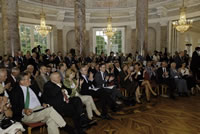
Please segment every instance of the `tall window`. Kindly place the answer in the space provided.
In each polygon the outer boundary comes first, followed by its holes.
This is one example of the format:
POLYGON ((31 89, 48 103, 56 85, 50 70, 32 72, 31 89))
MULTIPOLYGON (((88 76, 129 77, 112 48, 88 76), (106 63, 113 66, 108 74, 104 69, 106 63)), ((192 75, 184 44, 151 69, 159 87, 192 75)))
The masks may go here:
POLYGON ((21 50, 24 54, 25 53, 28 51, 31 51, 31 38, 30 27, 22 25, 20 27, 20 36, 21 50))
POLYGON ((100 55, 102 51, 103 52, 106 54, 108 54, 112 51, 116 53, 117 52, 119 53, 124 52, 124 28, 117 28, 117 30, 112 38, 112 39, 109 40, 107 36, 103 33, 102 29, 96 28, 93 29, 93 30, 95 34, 94 35, 94 42, 95 42, 93 46, 93 52, 94 52, 99 55, 100 55))
POLYGON ((108 40, 107 36, 102 32, 104 31, 96 31, 96 49, 95 47, 96 51, 96 54, 100 55, 101 53, 102 52, 107 53, 107 49, 106 49, 108 44, 108 40))
POLYGON ((35 30, 34 25, 22 24, 20 26, 20 38, 21 50, 24 54, 28 51, 32 52, 31 51, 35 46, 36 48, 39 44, 41 47, 41 52, 44 53, 45 49, 47 49, 50 44, 48 42, 49 38, 50 40, 49 34, 45 37, 43 37, 35 30))
POLYGON ((40 45, 41 47, 41 53, 44 53, 47 48, 47 37, 42 37, 38 32, 34 30, 34 46, 36 46, 40 45))

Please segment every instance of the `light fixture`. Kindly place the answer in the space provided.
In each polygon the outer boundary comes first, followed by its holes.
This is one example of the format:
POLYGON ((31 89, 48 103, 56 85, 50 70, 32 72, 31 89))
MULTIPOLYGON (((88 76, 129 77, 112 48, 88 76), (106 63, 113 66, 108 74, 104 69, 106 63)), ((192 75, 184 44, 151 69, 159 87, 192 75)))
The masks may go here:
POLYGON ((106 36, 110 39, 111 39, 117 30, 116 28, 112 28, 112 18, 110 12, 110 3, 109 6, 109 17, 107 19, 107 28, 104 28, 103 31, 105 35, 106 33, 106 36))
POLYGON ((43 0, 42 1, 42 11, 40 15, 40 25, 36 25, 35 28, 38 33, 42 36, 44 37, 48 35, 49 32, 51 32, 52 28, 51 26, 47 26, 46 23, 46 16, 43 10, 43 0))
POLYGON ((189 19, 186 18, 186 7, 184 5, 184 0, 183 1, 183 5, 180 9, 180 17, 178 21, 175 21, 172 23, 173 25, 176 29, 178 31, 181 33, 183 33, 189 30, 190 27, 192 26, 193 20, 189 19))

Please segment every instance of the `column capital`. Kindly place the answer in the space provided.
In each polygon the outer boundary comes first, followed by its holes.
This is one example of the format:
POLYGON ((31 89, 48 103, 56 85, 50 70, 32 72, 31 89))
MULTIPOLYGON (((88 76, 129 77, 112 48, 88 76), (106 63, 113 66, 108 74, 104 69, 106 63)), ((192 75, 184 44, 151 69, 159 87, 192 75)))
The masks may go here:
POLYGON ((167 26, 168 24, 168 22, 166 21, 160 21, 160 25, 163 26, 167 26))
POLYGON ((64 24, 56 24, 56 28, 60 30, 62 30, 64 28, 64 24))
POLYGON ((166 17, 168 13, 168 10, 164 7, 158 7, 156 8, 157 10, 157 15, 159 15, 161 17, 166 17))
POLYGON ((65 16, 65 12, 67 11, 61 10, 57 12, 57 20, 60 21, 64 21, 65 16))

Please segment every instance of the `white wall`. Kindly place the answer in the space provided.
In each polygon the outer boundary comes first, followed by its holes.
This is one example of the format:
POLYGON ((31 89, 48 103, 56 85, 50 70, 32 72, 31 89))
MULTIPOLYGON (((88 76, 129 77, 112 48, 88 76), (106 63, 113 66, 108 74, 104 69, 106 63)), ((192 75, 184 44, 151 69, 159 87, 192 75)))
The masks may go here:
POLYGON ((179 41, 178 48, 179 46, 179 51, 185 50, 186 49, 185 44, 190 43, 192 44, 192 51, 191 53, 196 49, 194 48, 200 45, 200 33, 198 32, 188 31, 188 32, 181 34, 179 32, 179 41))

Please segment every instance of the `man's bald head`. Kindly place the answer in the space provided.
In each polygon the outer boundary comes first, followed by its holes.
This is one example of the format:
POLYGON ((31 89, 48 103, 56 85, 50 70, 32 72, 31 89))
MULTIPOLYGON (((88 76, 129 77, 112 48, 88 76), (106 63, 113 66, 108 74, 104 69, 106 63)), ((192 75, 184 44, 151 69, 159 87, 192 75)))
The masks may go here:
POLYGON ((59 73, 57 72, 55 72, 50 75, 50 80, 55 83, 57 84, 61 82, 61 77, 59 73))

